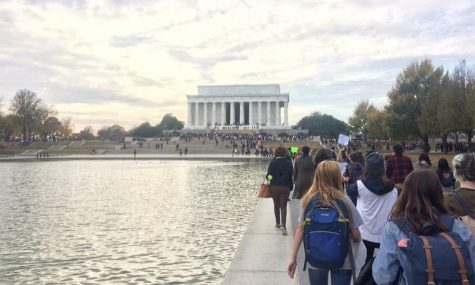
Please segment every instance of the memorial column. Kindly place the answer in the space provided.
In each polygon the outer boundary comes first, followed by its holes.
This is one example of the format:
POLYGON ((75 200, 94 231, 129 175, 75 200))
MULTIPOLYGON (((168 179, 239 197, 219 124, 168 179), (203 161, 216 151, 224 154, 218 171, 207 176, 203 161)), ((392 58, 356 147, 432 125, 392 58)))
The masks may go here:
POLYGON ((262 103, 260 100, 258 103, 258 118, 257 118, 259 125, 262 125, 263 121, 262 116, 262 103))
POLYGON ((216 123, 216 102, 212 102, 212 113, 211 128, 214 128, 216 123))
POLYGON ((270 126, 271 124, 271 103, 269 100, 267 103, 267 115, 266 126, 270 126))
POLYGON ((192 103, 188 103, 188 128, 192 126, 192 103))
POLYGON ((288 102, 284 102, 284 125, 287 126, 288 126, 288 102))
POLYGON ((203 123, 206 129, 208 126, 208 115, 207 108, 208 102, 204 102, 204 108, 203 123))
POLYGON ((199 103, 197 102, 193 103, 195 104, 195 121, 194 125, 195 127, 199 126, 199 103))
POLYGON ((248 108, 249 114, 249 125, 252 125, 250 126, 254 125, 253 114, 253 102, 251 102, 253 101, 249 102, 249 110, 248 108))
POLYGON ((280 126, 281 125, 280 110, 280 102, 278 101, 275 102, 276 107, 275 114, 275 124, 276 126, 280 126))
POLYGON ((230 102, 230 125, 236 124, 235 123, 235 113, 234 102, 230 102))
POLYGON ((244 118, 245 120, 244 115, 244 103, 242 100, 240 103, 240 119, 239 121, 240 125, 244 125, 245 121, 244 118))
POLYGON ((221 126, 224 126, 226 123, 226 115, 225 110, 226 112, 225 103, 226 102, 221 102, 221 123, 220 121, 221 126))

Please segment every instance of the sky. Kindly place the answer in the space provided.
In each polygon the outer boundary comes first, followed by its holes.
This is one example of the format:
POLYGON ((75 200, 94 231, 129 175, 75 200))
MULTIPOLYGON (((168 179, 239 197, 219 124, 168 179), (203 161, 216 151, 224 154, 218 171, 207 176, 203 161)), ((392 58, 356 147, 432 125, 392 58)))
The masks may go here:
POLYGON ((56 110, 60 119, 70 116, 77 132, 86 126, 92 126, 96 131, 103 126, 118 124, 128 129, 147 121, 153 125, 159 123, 163 115, 171 113, 186 123, 187 117, 186 95, 196 94, 198 85, 255 84, 280 84, 282 93, 290 93, 289 124, 295 124, 304 116, 318 111, 346 121, 360 100, 368 100, 379 108, 387 104, 387 93, 391 88, 398 73, 410 64, 428 58, 437 66, 441 66, 450 71, 464 58, 470 66, 475 64, 475 0, 434 1, 326 0, 158 0, 24 0, 20 1, 0 0, 0 95, 3 99, 3 112, 7 112, 11 99, 19 89, 26 88, 33 91, 48 105, 56 110))

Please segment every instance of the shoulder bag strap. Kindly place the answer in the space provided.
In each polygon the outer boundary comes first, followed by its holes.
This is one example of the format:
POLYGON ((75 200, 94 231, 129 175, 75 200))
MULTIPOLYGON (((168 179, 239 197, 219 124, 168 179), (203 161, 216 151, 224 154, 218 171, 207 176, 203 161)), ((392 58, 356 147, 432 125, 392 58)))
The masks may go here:
POLYGON ((460 248, 460 246, 456 244, 456 242, 445 232, 443 232, 439 234, 441 236, 449 242, 457 257, 458 262, 459 266, 459 273, 462 279, 462 285, 469 285, 469 284, 466 267, 465 268, 465 264, 460 248))
MULTIPOLYGON (((314 208, 321 206, 321 202, 319 198, 315 196, 310 199, 304 210, 304 215, 305 223, 304 227, 307 226, 307 222, 310 214, 314 208)), ((306 271, 308 262, 307 257, 307 253, 305 253, 305 257, 304 262, 303 271, 306 271)), ((306 239, 307 238, 305 230, 304 231, 304 239, 306 239)))
POLYGON ((427 267, 426 271, 428 275, 428 281, 427 285, 435 285, 435 281, 434 276, 435 271, 433 267, 432 251, 431 253, 432 248, 429 243, 427 237, 423 236, 419 236, 423 243, 424 247, 425 255, 426 255, 427 267))
POLYGON ((349 247, 349 255, 350 263, 352 274, 353 284, 357 283, 356 282, 356 269, 354 256, 352 248, 351 239, 351 233, 350 233, 348 245, 349 247))
POLYGON ((443 232, 439 234, 441 236, 447 240, 454 251, 456 256, 457 256, 457 260, 459 264, 459 269, 460 277, 462 277, 462 285, 469 285, 467 273, 467 269, 465 266, 465 262, 463 259, 462 252, 460 251, 460 247, 447 233, 443 232))
POLYGON ((346 217, 343 217, 348 227, 348 247, 350 263, 352 273, 353 283, 354 285, 356 282, 356 270, 354 254, 352 248, 351 240, 352 240, 351 234, 351 230, 349 227, 349 223, 351 219, 351 215, 350 210, 345 201, 337 199, 336 202, 341 209, 341 210, 346 217))

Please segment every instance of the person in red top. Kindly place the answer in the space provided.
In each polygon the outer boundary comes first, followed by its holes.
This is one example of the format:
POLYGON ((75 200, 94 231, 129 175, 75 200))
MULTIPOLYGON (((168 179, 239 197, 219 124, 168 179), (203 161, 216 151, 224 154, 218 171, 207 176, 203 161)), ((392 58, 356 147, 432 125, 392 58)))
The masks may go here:
POLYGON ((401 144, 397 144, 393 146, 394 155, 389 157, 386 162, 386 176, 394 182, 399 191, 403 190, 402 189, 402 185, 407 175, 413 171, 413 165, 411 159, 408 157, 403 155, 403 148, 401 144))

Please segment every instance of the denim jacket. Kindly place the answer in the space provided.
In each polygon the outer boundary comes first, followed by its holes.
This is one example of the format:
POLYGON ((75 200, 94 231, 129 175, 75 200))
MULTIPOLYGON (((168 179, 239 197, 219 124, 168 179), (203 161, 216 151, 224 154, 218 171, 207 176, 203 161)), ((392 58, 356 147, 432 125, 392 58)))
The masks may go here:
MULTIPOLYGON (((378 285, 391 285, 396 278, 400 265, 406 263, 406 258, 397 247, 398 240, 408 238, 395 223, 390 221, 386 225, 381 240, 381 246, 379 251, 373 264, 373 275, 374 279, 378 285)), ((451 231, 457 233, 465 241, 470 241, 468 243, 471 259, 475 261, 475 239, 468 228, 459 220, 455 220, 454 224, 451 231)), ((399 285, 407 285, 405 273, 403 273, 399 283, 399 285)), ((475 272, 475 262, 472 264, 475 272)))

